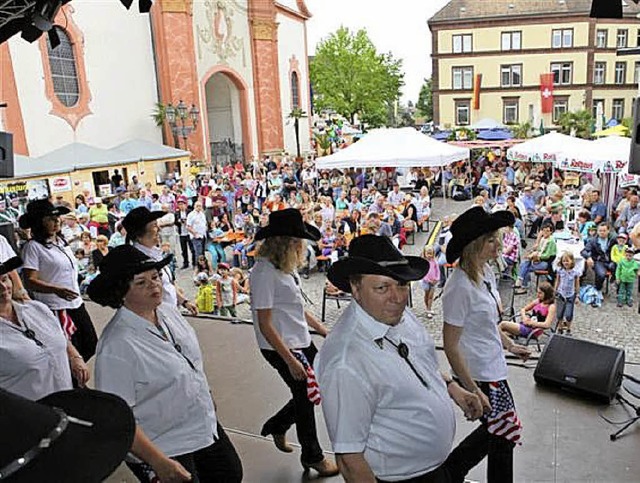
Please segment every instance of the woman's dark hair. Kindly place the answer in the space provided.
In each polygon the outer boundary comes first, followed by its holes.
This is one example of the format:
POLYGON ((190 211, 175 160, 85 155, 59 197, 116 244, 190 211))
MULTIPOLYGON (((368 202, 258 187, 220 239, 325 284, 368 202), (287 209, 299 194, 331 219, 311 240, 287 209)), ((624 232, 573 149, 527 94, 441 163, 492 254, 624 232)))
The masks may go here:
MULTIPOLYGON (((39 218, 34 221, 31 227, 31 239, 43 245, 47 245, 50 235, 46 231, 44 227, 43 218, 39 218)), ((62 241, 66 245, 67 243, 60 230, 56 233, 56 237, 62 241)))
POLYGON ((124 302, 124 298, 130 287, 130 285, 133 280, 133 275, 117 279, 109 288, 109 290, 101 290, 100 293, 92 293, 90 284, 89 289, 89 294, 91 299, 98 304, 116 309, 121 308, 124 302))
MULTIPOLYGON (((86 202, 84 196, 82 194, 79 194, 75 197, 75 201, 78 202, 76 201, 80 200, 82 204, 86 204, 86 202)), ((76 203, 76 209, 78 206, 78 204, 76 203)))
POLYGON ((543 294, 543 298, 540 302, 552 303, 555 297, 555 294, 553 286, 548 282, 541 282, 538 288, 543 294))

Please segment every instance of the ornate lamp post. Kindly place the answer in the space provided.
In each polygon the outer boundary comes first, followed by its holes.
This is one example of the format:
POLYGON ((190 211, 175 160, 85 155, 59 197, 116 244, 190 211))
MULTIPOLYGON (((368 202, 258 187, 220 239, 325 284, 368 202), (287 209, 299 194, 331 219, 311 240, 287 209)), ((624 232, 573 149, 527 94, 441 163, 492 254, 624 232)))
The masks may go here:
POLYGON ((166 118, 171 128, 172 133, 174 137, 174 144, 176 148, 180 148, 179 138, 181 137, 184 142, 184 149, 187 150, 187 139, 190 134, 196 131, 199 119, 200 111, 193 103, 190 109, 187 106, 181 99, 175 108, 170 102, 165 109, 166 118), (192 125, 186 125, 190 119, 192 125))

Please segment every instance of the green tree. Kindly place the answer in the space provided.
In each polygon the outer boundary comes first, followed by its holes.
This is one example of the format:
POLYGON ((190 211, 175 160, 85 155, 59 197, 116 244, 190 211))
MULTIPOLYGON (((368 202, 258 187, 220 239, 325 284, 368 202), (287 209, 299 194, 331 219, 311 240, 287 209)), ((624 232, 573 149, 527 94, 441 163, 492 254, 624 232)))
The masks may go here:
POLYGON ((353 123, 356 115, 364 122, 374 127, 384 125, 387 121, 387 108, 400 98, 400 88, 404 85, 401 59, 394 59, 391 53, 378 53, 365 30, 360 30, 354 34, 342 26, 333 34, 319 43, 310 66, 310 75, 315 95, 314 103, 319 111, 323 109, 332 109, 347 118, 353 123))
POLYGON ((532 126, 530 122, 524 122, 510 127, 514 138, 519 139, 526 139, 531 137, 532 126))
POLYGON ((425 117, 426 120, 429 121, 433 119, 433 107, 432 84, 432 79, 424 79, 424 83, 420 91, 418 100, 416 106, 419 115, 425 117))
POLYGON ((560 127, 563 134, 575 134, 578 138, 588 139, 590 138, 593 130, 594 120, 591 114, 587 109, 574 112, 566 112, 561 115, 557 122, 558 126, 560 127))

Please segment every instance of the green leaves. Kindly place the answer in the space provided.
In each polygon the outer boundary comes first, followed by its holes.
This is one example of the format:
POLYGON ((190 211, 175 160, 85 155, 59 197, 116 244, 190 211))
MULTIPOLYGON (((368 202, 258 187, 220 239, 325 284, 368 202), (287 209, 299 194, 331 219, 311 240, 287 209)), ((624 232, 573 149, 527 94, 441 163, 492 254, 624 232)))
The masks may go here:
POLYGON ((432 86, 432 79, 425 79, 420 91, 418 101, 416 105, 417 110, 420 116, 426 117, 426 120, 433 120, 433 109, 432 86))
POLYGON ((394 103, 400 96, 400 89, 404 84, 401 60, 393 58, 391 53, 379 54, 363 28, 354 34, 342 26, 337 32, 320 42, 316 49, 316 54, 310 66, 310 73, 315 95, 314 102, 318 110, 332 109, 347 118, 353 123, 356 115, 364 122, 373 127, 383 125, 387 119, 387 106, 394 103))
POLYGON ((587 110, 580 110, 575 112, 566 112, 561 115, 558 120, 557 123, 560 128, 562 133, 569 135, 573 133, 580 138, 588 139, 591 137, 594 121, 591 113, 587 110))

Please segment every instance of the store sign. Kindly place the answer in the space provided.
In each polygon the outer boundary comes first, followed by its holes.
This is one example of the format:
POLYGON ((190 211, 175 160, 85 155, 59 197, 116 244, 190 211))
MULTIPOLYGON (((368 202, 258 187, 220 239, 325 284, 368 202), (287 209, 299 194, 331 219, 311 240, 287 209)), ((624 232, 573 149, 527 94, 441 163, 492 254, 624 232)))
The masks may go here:
POLYGON ((561 170, 578 171, 582 172, 595 173, 595 166, 593 162, 589 161, 585 161, 577 159, 571 159, 568 158, 560 160, 557 167, 561 170))
POLYGON ((51 183, 50 181, 51 189, 51 193, 58 193, 70 191, 72 189, 70 176, 56 176, 51 178, 51 183))
POLYGON ((17 195, 17 197, 27 197, 28 191, 27 181, 12 183, 4 184, 0 184, 0 196, 7 198, 10 195, 17 195))

